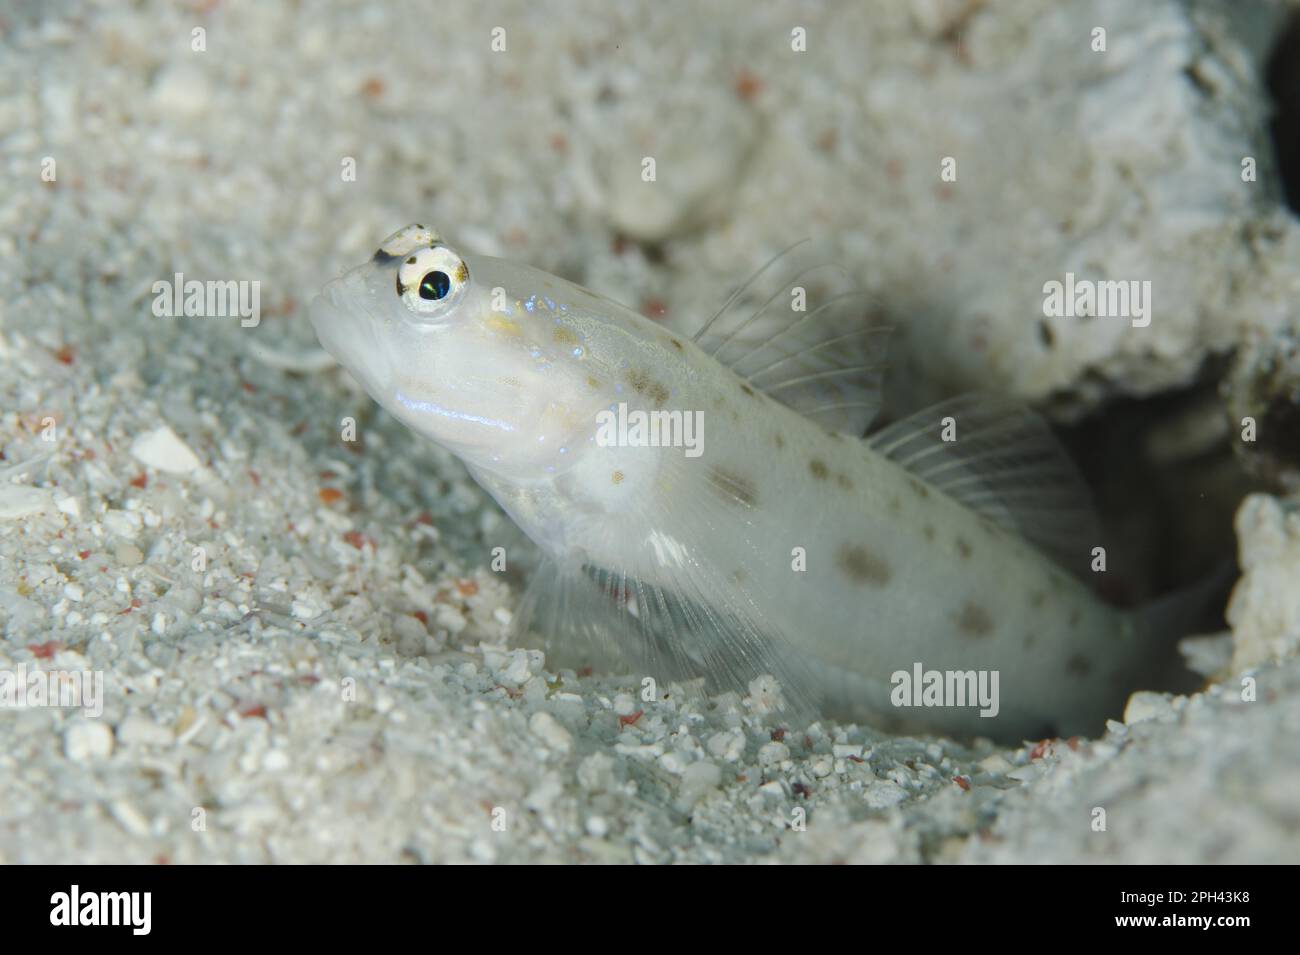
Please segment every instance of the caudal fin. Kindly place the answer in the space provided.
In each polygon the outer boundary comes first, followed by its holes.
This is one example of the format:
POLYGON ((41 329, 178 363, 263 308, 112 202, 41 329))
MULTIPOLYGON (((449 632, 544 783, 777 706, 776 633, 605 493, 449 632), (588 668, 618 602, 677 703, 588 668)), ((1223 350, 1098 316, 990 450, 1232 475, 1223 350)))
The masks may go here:
POLYGON ((1202 680, 1187 668, 1177 650, 1177 643, 1186 636, 1218 629, 1222 625, 1215 620, 1221 617, 1228 595, 1240 574, 1236 561, 1230 558, 1223 562, 1201 581, 1157 599, 1137 609, 1139 631, 1148 650, 1151 689, 1186 692, 1196 688, 1202 680))

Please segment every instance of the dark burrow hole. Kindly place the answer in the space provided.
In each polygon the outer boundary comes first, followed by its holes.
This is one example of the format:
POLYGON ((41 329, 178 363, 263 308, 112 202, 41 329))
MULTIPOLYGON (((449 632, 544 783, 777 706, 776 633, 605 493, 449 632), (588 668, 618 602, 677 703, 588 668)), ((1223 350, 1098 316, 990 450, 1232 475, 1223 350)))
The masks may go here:
POLYGON ((1266 69, 1266 84, 1275 106, 1270 128, 1287 202, 1291 209, 1300 212, 1300 9, 1292 12, 1282 30, 1266 69))
MULTIPOLYGON (((1207 610, 1192 631, 1211 634, 1228 628, 1223 615, 1235 575, 1236 543, 1233 518, 1245 494, 1274 488, 1247 473, 1231 447, 1236 428, 1227 421, 1219 389, 1228 361, 1211 359, 1195 385, 1150 397, 1117 400, 1079 424, 1057 430, 1091 490, 1101 526, 1101 540, 1107 551, 1107 571, 1097 585, 1102 597, 1119 606, 1136 607, 1169 594, 1203 588, 1216 579, 1222 582, 1207 598, 1207 610)), ((1173 661, 1167 683, 1143 688, 1187 692, 1202 682, 1173 661)))
POLYGON ((1118 399, 1076 425, 1057 430, 1093 494, 1108 559, 1108 583, 1102 586, 1105 595, 1116 604, 1131 606, 1200 581, 1235 553, 1233 515, 1243 496, 1261 485, 1246 474, 1232 453, 1227 434, 1212 441, 1180 440, 1179 434, 1198 430, 1197 426, 1223 414, 1215 380, 1204 380, 1196 385, 1151 397, 1118 399))

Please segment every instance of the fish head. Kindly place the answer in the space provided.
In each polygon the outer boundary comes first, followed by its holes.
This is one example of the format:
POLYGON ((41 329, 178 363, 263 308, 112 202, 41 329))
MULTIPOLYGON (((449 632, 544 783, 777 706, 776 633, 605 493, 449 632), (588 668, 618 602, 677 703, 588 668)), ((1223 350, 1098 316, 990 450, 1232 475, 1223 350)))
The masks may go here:
POLYGON ((414 224, 389 237, 370 260, 327 285, 311 304, 309 315, 320 343, 388 412, 477 468, 513 477, 537 476, 564 468, 572 450, 591 439, 598 409, 607 399, 594 388, 591 359, 573 331, 557 332, 560 312, 538 314, 537 294, 542 285, 574 288, 556 277, 506 260, 460 254, 431 229, 414 224))

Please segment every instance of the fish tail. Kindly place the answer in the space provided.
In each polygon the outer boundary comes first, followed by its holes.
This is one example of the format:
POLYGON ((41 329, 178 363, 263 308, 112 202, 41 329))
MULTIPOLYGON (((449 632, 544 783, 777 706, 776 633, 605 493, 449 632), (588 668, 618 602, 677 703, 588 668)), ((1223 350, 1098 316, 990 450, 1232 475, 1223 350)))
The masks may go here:
POLYGON ((1223 612, 1228 594, 1241 573, 1234 559, 1229 558, 1196 583, 1156 599, 1135 610, 1139 634, 1148 648, 1144 655, 1149 665, 1149 676, 1154 687, 1182 691, 1193 690, 1200 680, 1184 666, 1177 650, 1177 643, 1187 636, 1221 629, 1223 612))

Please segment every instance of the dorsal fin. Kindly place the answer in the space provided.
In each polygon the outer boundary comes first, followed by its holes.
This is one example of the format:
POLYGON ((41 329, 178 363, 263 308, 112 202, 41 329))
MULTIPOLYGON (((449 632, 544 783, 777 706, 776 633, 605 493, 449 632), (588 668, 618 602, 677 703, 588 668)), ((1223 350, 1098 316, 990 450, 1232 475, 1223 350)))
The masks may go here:
POLYGON ((737 290, 695 336, 696 343, 748 383, 831 430, 861 436, 879 409, 884 348, 888 329, 869 323, 866 314, 868 297, 845 268, 830 262, 806 239, 778 254, 737 290))
POLYGON ((1082 574, 1088 568, 1092 549, 1100 543, 1087 486, 1043 419, 1025 406, 1009 399, 976 394, 959 396, 895 422, 867 439, 873 448, 923 480, 1006 529, 1020 535, 1071 570, 1082 574), (953 441, 943 441, 946 418, 952 418, 953 441))

